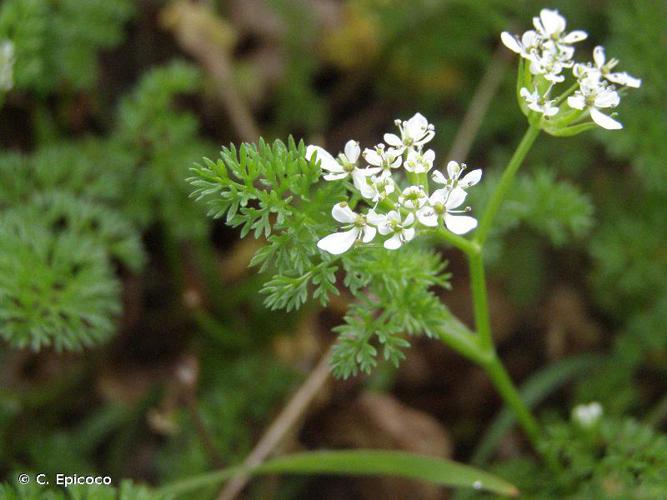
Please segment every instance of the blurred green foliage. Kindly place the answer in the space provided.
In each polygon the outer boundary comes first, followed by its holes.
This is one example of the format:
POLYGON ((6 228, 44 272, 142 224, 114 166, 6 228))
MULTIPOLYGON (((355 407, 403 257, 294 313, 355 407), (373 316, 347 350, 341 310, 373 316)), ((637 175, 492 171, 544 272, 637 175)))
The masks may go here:
POLYGON ((551 469, 544 469, 528 459, 510 461, 496 467, 495 472, 512 478, 522 493, 522 498, 549 499, 566 498, 579 499, 602 498, 660 498, 667 488, 667 479, 664 473, 667 462, 667 437, 659 435, 652 429, 633 420, 603 417, 594 429, 583 429, 575 423, 558 420, 554 420, 548 424, 542 446, 543 451, 553 464, 551 469))

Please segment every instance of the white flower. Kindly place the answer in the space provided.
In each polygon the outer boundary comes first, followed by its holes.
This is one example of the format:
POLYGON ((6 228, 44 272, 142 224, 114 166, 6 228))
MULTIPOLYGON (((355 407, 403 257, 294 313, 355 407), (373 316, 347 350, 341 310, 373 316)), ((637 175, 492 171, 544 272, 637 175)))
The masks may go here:
POLYGON ((384 199, 395 191, 395 183, 389 170, 384 170, 378 175, 354 177, 354 184, 364 198, 376 203, 384 199))
MULTIPOLYGON (((447 166, 448 177, 445 177, 440 171, 436 171, 432 174, 432 178, 435 183, 444 185, 447 190, 454 191, 463 191, 464 197, 465 199, 465 189, 475 185, 481 180, 482 174, 481 169, 476 169, 469 172, 462 179, 460 176, 467 167, 464 163, 459 163, 455 161, 450 161, 447 166)), ((456 198, 460 197, 461 193, 457 193, 456 198)))
POLYGON ((464 215, 457 215, 467 212, 467 209, 461 210, 455 210, 464 203, 467 193, 462 190, 437 189, 429 198, 428 204, 417 211, 417 218, 420 223, 429 227, 436 227, 441 217, 444 218, 445 226, 452 232, 459 235, 467 233, 477 227, 477 222, 475 218, 464 215))
POLYGON ((537 75, 542 75, 544 78, 552 83, 560 83, 566 78, 561 74, 564 68, 573 66, 571 59, 573 52, 558 52, 553 49, 547 49, 539 53, 534 53, 529 56, 530 63, 529 68, 532 74, 537 75))
POLYGON ((597 402, 592 402, 587 405, 582 404, 575 407, 572 411, 572 419, 583 428, 589 429, 595 425, 603 415, 603 407, 597 402))
POLYGON ((536 51, 540 45, 541 39, 534 30, 529 30, 524 33, 520 40, 515 36, 507 32, 501 32, 501 40, 506 47, 525 58, 528 58, 532 52, 536 51))
POLYGON ((557 10, 541 9, 539 17, 533 17, 533 25, 542 39, 548 40, 557 45, 569 45, 583 40, 587 38, 587 33, 580 30, 573 31, 567 34, 565 33, 566 23, 565 18, 560 15, 557 10))
POLYGON ((630 75, 626 72, 610 72, 619 62, 617 59, 613 58, 606 62, 604 47, 598 45, 594 50, 593 55, 594 61, 596 66, 604 78, 613 83, 624 86, 635 88, 639 88, 641 85, 641 80, 630 75))
POLYGON ((410 149, 408 152, 407 158, 404 164, 404 167, 406 171, 414 173, 426 173, 433 167, 433 163, 435 159, 435 152, 430 149, 423 153, 414 149, 410 149))
POLYGON ((385 145, 381 143, 376 146, 372 149, 370 148, 366 148, 363 153, 364 159, 371 165, 385 169, 385 170, 397 168, 401 166, 402 160, 401 154, 396 152, 394 148, 385 149, 385 145))
POLYGON ((580 81, 580 87, 574 94, 567 99, 568 104, 571 108, 581 110, 588 110, 592 119, 595 123, 603 128, 610 130, 622 129, 622 124, 609 116, 601 112, 600 109, 604 109, 615 108, 620 103, 620 98, 613 86, 609 86, 600 81, 596 83, 595 80, 585 79, 580 81))
POLYGON ((428 123, 427 119, 418 112, 413 117, 406 121, 395 120, 395 122, 399 129, 401 135, 400 137, 395 134, 388 133, 384 135, 384 140, 392 149, 396 154, 400 155, 407 149, 420 147, 432 140, 435 134, 433 125, 428 123))
POLYGON ((410 186, 403 190, 398 200, 400 205, 408 209, 413 210, 421 208, 427 201, 428 197, 424 190, 421 186, 410 186))
MULTIPOLYGON (((346 224, 345 231, 333 233, 319 240, 317 244, 318 248, 335 255, 339 255, 349 250, 356 241, 362 241, 365 243, 372 241, 377 232, 376 228, 368 224, 366 217, 358 214, 351 210, 347 203, 342 202, 335 205, 332 210, 332 215, 335 220, 341 223, 346 224)), ((371 210, 367 217, 372 217, 376 214, 371 210)))
POLYGON ((350 140, 345 144, 344 153, 340 153, 337 160, 325 150, 319 146, 309 145, 306 150, 306 159, 310 161, 314 155, 320 162, 321 169, 327 172, 323 177, 326 181, 339 180, 351 176, 351 178, 368 176, 372 175, 380 170, 379 168, 369 168, 361 169, 356 166, 361 152, 358 141, 350 140))
POLYGON ((15 61, 15 55, 14 44, 8 40, 0 41, 0 91, 9 91, 13 86, 13 68, 15 61))
POLYGON ((560 74, 564 68, 572 67, 573 63, 572 58, 574 54, 574 48, 570 45, 586 38, 587 34, 583 31, 578 30, 570 33, 565 33, 566 21, 556 10, 542 9, 539 16, 532 19, 535 29, 527 31, 519 38, 506 32, 501 33, 501 39, 504 45, 530 62, 529 68, 532 75, 541 75, 553 83, 563 82, 564 76, 560 74))
POLYGON ((532 93, 527 88, 523 87, 520 91, 520 95, 524 98, 528 106, 528 108, 541 114, 547 117, 555 116, 558 112, 559 108, 553 104, 556 101, 547 99, 547 95, 541 96, 536 87, 532 93))
POLYGON ((384 242, 384 248, 392 250, 397 249, 405 243, 413 239, 415 235, 415 228, 413 226, 415 219, 413 214, 409 213, 403 221, 398 211, 393 210, 385 215, 379 215, 375 214, 371 217, 369 214, 369 222, 377 225, 379 233, 383 235, 391 235, 391 237, 384 242))

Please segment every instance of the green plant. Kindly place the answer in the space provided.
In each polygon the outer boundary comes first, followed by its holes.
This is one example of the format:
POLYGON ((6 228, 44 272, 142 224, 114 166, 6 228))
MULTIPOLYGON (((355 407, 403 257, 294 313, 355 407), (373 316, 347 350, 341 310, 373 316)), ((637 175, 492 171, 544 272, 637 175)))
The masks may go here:
MULTIPOLYGON (((434 126, 418 113, 406 121, 397 120, 398 134, 384 134, 385 143, 363 150, 353 139, 336 158, 320 147, 289 142, 224 148, 217 163, 207 159, 193 171, 194 196, 207 202, 210 214, 241 230, 241 238, 252 232, 267 239, 267 245, 256 253, 253 263, 276 273, 264 286, 267 307, 291 310, 304 305, 310 295, 324 304, 336 288, 338 270, 344 271, 342 282, 355 299, 337 331, 340 335, 331 360, 335 375, 346 377, 375 368, 380 346, 384 358, 398 365, 408 344, 403 334, 434 336, 483 367, 537 449, 541 449, 538 423, 520 397, 497 354, 491 333, 484 265, 484 246, 493 228, 511 227, 523 218, 558 245, 564 241, 568 230, 581 235, 590 225, 590 204, 568 185, 558 183, 547 173, 538 174, 515 187, 514 178, 541 130, 555 136, 572 136, 599 126, 613 131, 623 127, 614 117, 622 91, 640 86, 642 82, 626 73, 616 72, 616 60, 606 60, 603 46, 595 47, 592 63, 574 63, 574 44, 588 37, 584 31, 565 32, 566 20, 555 11, 544 8, 534 20, 535 27, 520 38, 503 32, 502 43, 521 56, 515 96, 530 125, 485 202, 479 224, 463 206, 469 189, 481 181, 481 169, 465 173, 466 165, 450 160, 444 173, 433 169, 435 153, 425 145, 435 137, 434 126), (448 277, 438 256, 426 249, 436 240, 460 249, 468 259, 476 330, 470 331, 449 312, 435 293, 436 287, 448 288, 448 277), (536 195, 542 203, 525 218, 515 203, 515 214, 504 210, 505 221, 496 222, 502 203, 511 195, 520 200, 536 195), (333 203, 332 216, 344 231, 337 231, 326 213, 333 203), (563 220, 549 217, 555 207, 563 220), (572 68, 572 77, 565 75, 566 68, 572 68), (473 238, 461 236, 475 230, 473 238), (327 183, 318 185, 320 175, 327 183)), ((552 466, 555 458, 545 452, 544 457, 552 466)))

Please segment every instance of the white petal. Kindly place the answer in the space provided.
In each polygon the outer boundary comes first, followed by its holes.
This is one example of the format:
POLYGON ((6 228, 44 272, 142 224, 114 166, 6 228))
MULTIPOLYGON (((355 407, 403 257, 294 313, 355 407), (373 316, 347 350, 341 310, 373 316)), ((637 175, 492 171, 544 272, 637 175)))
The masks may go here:
POLYGON ((390 224, 386 221, 379 225, 378 226, 378 231, 381 235, 385 235, 390 234, 394 232, 394 230, 390 224))
POLYGON ((387 213, 387 220, 390 221, 400 222, 401 220, 400 214, 395 210, 391 210, 391 211, 387 213))
POLYGON ((566 26, 566 22, 564 18, 559 14, 557 10, 542 9, 540 13, 540 18, 546 32, 551 35, 554 34, 559 34, 563 32, 566 26))
POLYGON ((376 166, 381 166, 383 162, 382 158, 375 149, 366 148, 363 153, 364 160, 370 164, 376 166))
POLYGON ((350 163, 356 163, 360 155, 360 147, 358 142, 353 140, 349 140, 346 144, 344 148, 345 155, 350 163))
POLYGON ((562 43, 570 44, 578 42, 583 40, 587 38, 588 34, 584 31, 580 30, 576 30, 569 33, 561 39, 562 43))
POLYGON ((375 226, 379 226, 385 223, 386 221, 386 216, 382 214, 378 214, 372 209, 370 209, 367 214, 366 217, 367 222, 375 226))
POLYGON ((347 177, 348 176, 348 172, 344 172, 340 173, 334 173, 326 174, 322 177, 326 180, 329 181, 339 180, 347 177))
POLYGON ((439 171, 434 171, 432 175, 432 178, 435 183, 440 184, 447 184, 447 178, 439 171))
POLYGON ((523 50, 524 52, 537 46, 540 41, 539 35, 533 30, 528 30, 522 35, 521 39, 521 43, 523 46, 523 50))
POLYGON ((463 204, 466 198, 467 194, 463 189, 457 186, 450 192, 446 202, 445 206, 449 211, 456 208, 463 204))
POLYGON ((590 113, 591 117, 595 123, 602 127, 609 130, 613 130, 622 129, 623 127, 621 123, 606 115, 601 112, 595 108, 591 108, 590 113))
POLYGON ((429 201, 432 205, 437 203, 444 204, 446 201, 450 191, 447 187, 442 189, 439 189, 434 191, 429 198, 429 201))
POLYGON ((551 105, 547 105, 543 111, 543 113, 546 117, 550 117, 554 116, 559 113, 559 108, 551 105))
POLYGON ((383 137, 385 142, 390 145, 396 147, 402 147, 403 144, 402 141, 398 136, 394 134, 386 133, 383 137))
POLYGON ((565 78, 564 76, 560 74, 560 70, 557 72, 544 73, 544 78, 553 83, 558 83, 563 82, 565 78))
POLYGON ((613 91, 606 91, 597 95, 594 101, 594 106, 598 108, 605 108, 616 107, 620 102, 620 97, 617 92, 613 91))
POLYGON ((528 108, 534 111, 541 113, 543 112, 543 108, 538 104, 534 101, 528 103, 528 108))
POLYGON ((458 162, 454 161, 449 161, 447 165, 447 171, 450 179, 457 179, 461 172, 461 167, 458 162))
POLYGON ((332 215, 335 220, 342 223, 354 223, 357 219, 357 214, 351 210, 348 204, 344 202, 342 202, 333 206, 332 211, 332 215))
POLYGON ((394 250, 399 248, 402 244, 401 238, 397 232, 393 236, 384 242, 384 247, 387 249, 394 250))
POLYGON ((405 241, 411 241, 415 236, 416 232, 414 228, 407 228, 409 229, 405 229, 402 233, 402 235, 405 241))
POLYGON ((435 135, 435 131, 433 130, 428 130, 425 135, 415 142, 415 145, 419 146, 425 144, 429 142, 433 139, 435 135))
POLYGON ((347 231, 334 233, 327 236, 318 241, 317 246, 321 249, 335 255, 341 254, 350 249, 356 240, 360 232, 359 228, 354 228, 347 231))
POLYGON ((482 169, 476 169, 471 171, 463 177, 460 181, 460 185, 466 188, 472 186, 476 185, 481 180, 482 174, 482 169))
POLYGON ((355 183, 355 186, 359 179, 370 177, 381 171, 381 167, 368 167, 363 169, 357 168, 353 170, 351 175, 353 180, 355 183))
POLYGON ((568 97, 567 102, 570 107, 574 109, 583 110, 585 107, 585 99, 583 95, 581 94, 576 94, 576 95, 568 97))
POLYGON ((639 88, 641 85, 641 80, 632 76, 625 72, 619 73, 610 73, 606 74, 606 78, 610 81, 617 84, 633 88, 639 88))
POLYGON ((514 52, 518 54, 522 54, 522 47, 520 43, 514 36, 507 32, 501 32, 501 40, 504 45, 509 49, 514 52))
POLYGON ((560 55, 559 53, 558 60, 561 62, 566 62, 570 60, 573 56, 575 51, 574 47, 569 46, 565 45, 559 45, 560 55))
POLYGON ((320 161, 320 165, 322 169, 332 172, 343 172, 343 168, 326 150, 319 146, 309 145, 306 149, 306 159, 310 161, 315 154, 316 159, 320 161))
POLYGON ((372 181, 367 177, 363 177, 357 176, 353 177, 354 185, 359 191, 362 196, 367 199, 373 199, 377 194, 377 190, 372 181))
POLYGON ((477 221, 475 218, 468 216, 462 216, 449 214, 445 214, 445 224, 450 231, 454 233, 459 235, 464 234, 468 232, 477 227, 477 221))
POLYGON ((363 227, 363 236, 362 240, 364 243, 368 243, 373 240, 378 230, 374 227, 367 225, 363 227))
POLYGON ((600 46, 596 46, 593 51, 593 57, 596 67, 601 68, 604 66, 606 60, 604 47, 600 46))
POLYGON ((438 215, 432 207, 426 206, 417 211, 417 220, 422 224, 429 227, 436 227, 438 224, 438 215))
POLYGON ((405 123, 404 127, 407 134, 414 139, 422 138, 423 133, 428 129, 428 122, 426 118, 419 113, 417 113, 405 123))
POLYGON ((423 158, 425 162, 429 165, 429 169, 432 165, 435 159, 435 153, 431 148, 424 153, 423 158))
POLYGON ((413 214, 411 213, 409 213, 403 222, 402 226, 408 226, 414 223, 415 218, 413 214))

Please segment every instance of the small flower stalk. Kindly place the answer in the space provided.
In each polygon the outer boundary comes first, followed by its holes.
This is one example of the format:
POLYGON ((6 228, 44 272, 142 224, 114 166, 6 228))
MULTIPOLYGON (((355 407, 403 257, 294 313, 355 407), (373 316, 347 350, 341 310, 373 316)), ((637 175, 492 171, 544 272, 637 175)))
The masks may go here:
POLYGON ((592 62, 575 62, 575 44, 587 38, 588 34, 582 30, 566 31, 567 21, 555 10, 543 9, 538 16, 533 18, 534 29, 526 31, 520 38, 504 31, 501 35, 501 40, 505 46, 520 56, 519 71, 517 85, 517 99, 522 110, 532 125, 554 136, 571 136, 598 126, 608 130, 622 129, 622 124, 615 118, 622 94, 628 89, 635 89, 641 87, 641 80, 626 73, 614 71, 619 61, 614 58, 607 60, 603 46, 594 47, 592 62))
POLYGON ((482 172, 479 168, 465 174, 466 164, 449 161, 445 173, 433 169, 435 164, 435 151, 424 148, 435 136, 434 126, 422 115, 418 113, 407 121, 395 120, 399 134, 390 133, 384 134, 384 143, 365 149, 362 154, 358 142, 352 140, 347 142, 342 153, 335 158, 320 146, 311 145, 306 148, 306 158, 310 161, 318 161, 322 170, 324 180, 336 182, 349 178, 353 181, 347 185, 351 196, 349 200, 334 205, 331 216, 343 226, 340 231, 327 235, 318 241, 317 248, 334 255, 342 254, 355 246, 372 243, 378 234, 384 238, 382 245, 389 250, 395 250, 414 239, 421 232, 439 229, 459 235, 468 233, 477 227, 477 219, 467 214, 472 210, 464 205, 468 189, 481 181, 482 172), (433 183, 437 188, 430 192, 429 173, 433 183))

